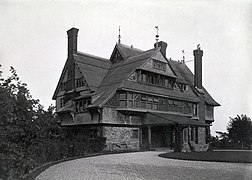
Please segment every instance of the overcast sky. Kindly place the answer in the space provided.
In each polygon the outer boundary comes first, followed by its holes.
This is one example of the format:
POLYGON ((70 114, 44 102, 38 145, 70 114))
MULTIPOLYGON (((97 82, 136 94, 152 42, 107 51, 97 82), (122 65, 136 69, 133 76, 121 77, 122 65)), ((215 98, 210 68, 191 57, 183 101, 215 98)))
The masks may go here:
MULTIPOLYGON (((27 83, 33 97, 40 100, 41 104, 47 108, 50 104, 55 104, 51 99, 67 57, 67 30, 74 26, 79 29, 78 40, 78 50, 84 52, 108 58, 111 54, 118 37, 118 26, 121 26, 122 43, 144 50, 153 48, 156 31, 155 26, 159 26, 160 40, 168 42, 167 56, 179 61, 182 57, 182 50, 185 49, 186 61, 193 60, 193 51, 199 43, 203 51, 203 84, 208 91, 221 106, 215 109, 215 120, 211 131, 225 131, 229 117, 234 117, 238 114, 245 114, 252 117, 252 77, 251 73, 252 63, 252 1, 216 1, 180 0, 176 1, 162 0, 154 0, 114 1, 110 0, 102 1, 95 0, 69 1, 56 0, 40 1, 10 1, 0 0, 0 63, 6 76, 10 66, 14 66, 23 82, 27 83)), ((188 67, 193 71, 193 62, 187 62, 188 67)))

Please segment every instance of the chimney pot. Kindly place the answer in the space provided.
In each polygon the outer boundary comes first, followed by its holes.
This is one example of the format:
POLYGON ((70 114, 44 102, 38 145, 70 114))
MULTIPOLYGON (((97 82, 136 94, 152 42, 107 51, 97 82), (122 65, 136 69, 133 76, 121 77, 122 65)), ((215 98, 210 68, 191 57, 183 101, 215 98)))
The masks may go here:
POLYGON ((73 54, 77 52, 77 38, 79 29, 72 27, 74 28, 72 28, 67 31, 68 39, 68 57, 73 56, 73 54))

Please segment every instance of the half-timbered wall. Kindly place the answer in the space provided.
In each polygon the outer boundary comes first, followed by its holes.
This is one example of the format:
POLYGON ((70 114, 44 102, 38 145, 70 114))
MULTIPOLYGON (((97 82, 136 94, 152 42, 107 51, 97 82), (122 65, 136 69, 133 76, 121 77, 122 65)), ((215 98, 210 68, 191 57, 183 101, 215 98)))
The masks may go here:
POLYGON ((152 109, 154 110, 175 112, 183 114, 193 114, 194 112, 193 110, 194 104, 191 102, 184 101, 166 98, 137 93, 122 91, 124 92, 120 92, 114 97, 114 101, 116 101, 116 96, 118 99, 119 103, 113 103, 113 105, 118 104, 119 104, 119 107, 142 108, 145 109, 152 109))

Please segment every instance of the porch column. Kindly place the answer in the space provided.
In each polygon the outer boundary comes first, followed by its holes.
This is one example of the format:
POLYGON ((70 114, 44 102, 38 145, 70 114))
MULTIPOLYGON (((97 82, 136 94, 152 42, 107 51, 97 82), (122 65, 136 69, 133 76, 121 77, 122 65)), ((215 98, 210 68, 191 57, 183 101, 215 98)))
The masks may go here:
POLYGON ((142 127, 140 127, 139 130, 139 144, 141 148, 142 145, 142 127))
POLYGON ((151 139, 151 126, 148 126, 148 140, 149 148, 151 151, 152 146, 151 139))

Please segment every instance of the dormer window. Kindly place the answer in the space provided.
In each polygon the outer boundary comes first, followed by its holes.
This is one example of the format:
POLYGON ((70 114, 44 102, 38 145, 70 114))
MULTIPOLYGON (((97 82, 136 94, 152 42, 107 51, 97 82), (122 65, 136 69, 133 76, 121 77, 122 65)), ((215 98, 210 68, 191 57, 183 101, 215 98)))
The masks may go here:
POLYGON ((75 111, 77 112, 81 112, 86 111, 86 108, 89 107, 87 106, 91 104, 91 100, 89 99, 82 100, 84 99, 80 100, 77 100, 75 103, 75 111))
POLYGON ((163 75, 151 72, 145 71, 141 71, 141 76, 140 80, 141 82, 155 85, 166 87, 172 88, 172 83, 173 85, 174 81, 173 79, 163 75))
POLYGON ((80 87, 85 85, 84 79, 83 78, 79 78, 75 80, 75 85, 76 87, 80 87))

